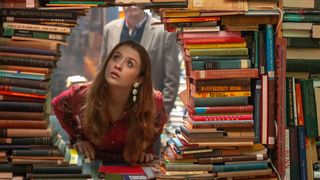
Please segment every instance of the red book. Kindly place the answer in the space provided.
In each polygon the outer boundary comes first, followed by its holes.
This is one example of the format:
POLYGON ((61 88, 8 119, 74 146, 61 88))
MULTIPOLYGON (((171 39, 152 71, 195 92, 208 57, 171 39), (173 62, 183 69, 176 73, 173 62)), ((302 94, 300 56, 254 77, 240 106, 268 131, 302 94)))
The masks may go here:
POLYGON ((191 115, 190 116, 193 121, 219 121, 236 120, 253 120, 253 114, 245 114, 241 115, 223 115, 207 116, 191 115))
POLYGON ((220 17, 183 17, 181 18, 162 18, 162 22, 167 23, 172 23, 189 22, 201 22, 212 21, 216 21, 220 20, 220 17))
POLYGON ((134 166, 136 165, 130 166, 126 166, 128 165, 123 166, 119 166, 105 165, 107 166, 103 166, 99 167, 99 171, 100 173, 109 174, 122 174, 139 175, 137 174, 143 175, 145 174, 143 169, 142 166, 134 166))
POLYGON ((214 38, 192 38, 182 39, 183 44, 206 44, 223 43, 241 43, 245 42, 245 39, 241 37, 218 37, 214 38))

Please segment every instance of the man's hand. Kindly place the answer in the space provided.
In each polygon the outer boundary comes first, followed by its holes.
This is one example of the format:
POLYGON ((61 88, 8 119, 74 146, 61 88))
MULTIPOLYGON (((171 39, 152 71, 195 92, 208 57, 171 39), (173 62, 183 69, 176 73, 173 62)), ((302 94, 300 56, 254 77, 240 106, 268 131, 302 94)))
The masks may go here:
POLYGON ((79 140, 78 142, 74 144, 74 147, 80 152, 84 154, 86 158, 90 158, 90 160, 94 160, 95 156, 95 150, 92 144, 91 143, 87 141, 79 140))

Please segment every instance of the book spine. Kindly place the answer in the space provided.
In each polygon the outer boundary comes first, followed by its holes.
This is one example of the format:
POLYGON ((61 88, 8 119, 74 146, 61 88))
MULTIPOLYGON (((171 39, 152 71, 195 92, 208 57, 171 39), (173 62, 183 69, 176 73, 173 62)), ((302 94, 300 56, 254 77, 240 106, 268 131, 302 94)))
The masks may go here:
POLYGON ((45 101, 45 99, 36 98, 28 97, 16 96, 8 95, 4 95, 0 94, 0 101, 9 101, 24 102, 35 102, 44 103, 45 101))
POLYGON ((217 106, 229 106, 229 105, 233 106, 237 106, 248 105, 248 97, 223 97, 221 98, 192 98, 195 107, 200 107, 217 106))
POLYGON ((57 156, 61 156, 63 155, 61 151, 62 150, 56 149, 46 149, 40 150, 42 149, 38 150, 35 149, 31 150, 13 150, 12 153, 13 156, 50 156, 54 157, 57 156))
POLYGON ((1 58, 0 56, 0 61, 1 65, 17 65, 21 66, 36 67, 53 68, 57 68, 56 61, 51 61, 36 59, 27 58, 17 57, 6 57, 2 56, 1 58))
POLYGON ((202 39, 194 39, 192 38, 188 39, 184 39, 182 40, 184 44, 205 44, 222 43, 244 43, 245 41, 245 39, 241 37, 235 37, 231 38, 223 37, 217 37, 219 38, 202 39))
POLYGON ((251 61, 247 59, 248 60, 242 59, 244 60, 236 60, 218 61, 195 61, 191 62, 192 70, 204 70, 221 69, 243 69, 250 68, 251 66, 251 61))
POLYGON ((46 121, 40 121, 34 120, 36 121, 28 120, 0 120, 0 128, 17 128, 34 129, 43 129, 47 128, 48 124, 46 121))
POLYGON ((287 39, 288 43, 288 47, 301 47, 306 48, 304 47, 315 48, 320 48, 320 39, 312 38, 306 38, 292 37, 288 37, 287 39))
POLYGON ((254 99, 254 109, 253 114, 254 112, 254 118, 255 122, 254 125, 255 139, 255 143, 261 143, 261 133, 260 129, 261 125, 261 116, 260 118, 261 112, 261 80, 259 79, 257 80, 256 81, 254 99))
POLYGON ((231 91, 229 92, 191 92, 191 96, 197 98, 214 98, 231 97, 243 97, 243 96, 247 97, 251 96, 251 91, 231 91))
POLYGON ((52 70, 48 68, 44 68, 30 67, 18 66, 14 66, 0 65, 0 69, 3 70, 7 70, 18 71, 27 72, 38 73, 45 74, 49 74, 53 71, 52 70))
POLYGON ((27 129, 29 130, 21 129, 12 129, 10 128, 6 129, 2 128, 0 130, 0 137, 47 137, 51 135, 51 130, 49 129, 27 129))
POLYGON ((190 77, 196 80, 207 79, 215 79, 234 78, 258 78, 258 71, 259 70, 250 68, 251 69, 232 69, 214 70, 194 70, 190 71, 190 77))
POLYGON ((318 128, 317 121, 316 108, 314 91, 313 84, 313 80, 311 79, 307 79, 309 80, 302 80, 301 82, 303 106, 304 116, 306 132, 306 136, 310 138, 314 138, 318 136, 318 128))
POLYGON ((25 88, 16 86, 12 86, 0 85, 0 91, 9 91, 23 93, 32 94, 41 95, 45 96, 47 93, 47 91, 45 90, 37 89, 25 88))
POLYGON ((29 88, 42 89, 47 90, 49 87, 49 82, 45 81, 32 80, 24 79, 20 79, 10 78, 0 77, 0 83, 4 85, 11 86, 16 86, 29 88))
POLYGON ((320 21, 320 16, 318 15, 308 15, 292 14, 284 14, 283 21, 296 22, 314 22, 319 23, 320 21))
POLYGON ((304 127, 298 127, 298 144, 299 150, 300 168, 300 176, 301 180, 307 180, 308 178, 307 170, 306 147, 306 139, 305 141, 306 135, 304 127))
POLYGON ((67 34, 71 33, 71 29, 68 27, 49 26, 44 25, 28 24, 22 23, 4 22, 3 24, 3 28, 7 28, 16 29, 24 30, 41 31, 48 32, 65 33, 67 34))
POLYGON ((13 111, 30 112, 43 112, 44 108, 44 103, 26 102, 18 102, 4 101, 0 101, 0 111, 13 111))
POLYGON ((233 156, 222 156, 218 157, 204 158, 199 158, 198 161, 199 164, 204 164, 221 163, 230 162, 247 161, 256 161, 267 160, 268 158, 269 157, 265 154, 259 154, 255 155, 251 155, 233 156))
POLYGON ((78 13, 75 11, 71 11, 53 10, 49 10, 31 9, 20 9, 16 8, 18 9, 0 9, 0 15, 3 16, 21 17, 28 18, 49 18, 56 19, 54 18, 63 19, 71 19, 76 20, 78 16, 78 13))
POLYGON ((191 91, 198 92, 215 92, 232 91, 249 91, 251 89, 250 85, 246 86, 236 85, 219 85, 199 86, 195 86, 192 84, 190 84, 190 87, 191 91))
POLYGON ((195 114, 206 114, 223 113, 240 113, 253 112, 253 106, 251 105, 247 105, 243 106, 226 106, 204 107, 196 107, 194 108, 195 114))
POLYGON ((253 120, 253 115, 251 114, 246 114, 242 115, 225 115, 209 116, 200 116, 196 115, 196 116, 193 115, 189 116, 193 119, 191 120, 198 121, 222 121, 227 120, 225 121, 232 120, 253 120))
POLYGON ((28 30, 21 30, 6 28, 4 28, 3 35, 4 36, 10 36, 8 37, 15 36, 28 37, 33 38, 48 39, 55 40, 66 41, 66 37, 62 34, 53 33, 41 32, 34 31, 28 30))
POLYGON ((248 55, 248 49, 246 48, 217 48, 215 49, 191 49, 189 50, 190 54, 190 56, 209 56, 213 56, 226 55, 224 56, 231 55, 248 55))
POLYGON ((286 98, 286 114, 287 122, 287 126, 295 126, 294 120, 293 99, 293 82, 292 84, 293 78, 291 77, 287 77, 286 80, 286 91, 287 89, 286 98))
POLYGON ((19 120, 23 119, 28 120, 42 120, 46 119, 46 117, 45 113, 41 112, 23 112, 7 111, 0 111, 0 117, 1 119, 5 119, 9 120, 10 119, 15 120, 19 120))
POLYGON ((268 78, 270 79, 274 79, 275 75, 274 71, 275 67, 274 62, 275 61, 274 56, 274 46, 273 29, 273 25, 269 24, 267 24, 266 27, 266 54, 267 70, 268 78))
POLYGON ((50 137, 32 137, 28 138, 26 137, 22 137, 20 138, 0 138, 0 144, 5 144, 22 145, 52 145, 52 138, 50 137))
POLYGON ((302 99, 301 84, 298 82, 297 81, 295 85, 296 93, 296 98, 297 114, 298 126, 304 126, 305 122, 304 124, 303 106, 302 103, 302 99))
POLYGON ((213 165, 213 172, 226 172, 237 171, 250 170, 254 170, 267 169, 268 167, 268 163, 266 162, 256 162, 252 163, 245 163, 233 164, 217 165, 213 165))

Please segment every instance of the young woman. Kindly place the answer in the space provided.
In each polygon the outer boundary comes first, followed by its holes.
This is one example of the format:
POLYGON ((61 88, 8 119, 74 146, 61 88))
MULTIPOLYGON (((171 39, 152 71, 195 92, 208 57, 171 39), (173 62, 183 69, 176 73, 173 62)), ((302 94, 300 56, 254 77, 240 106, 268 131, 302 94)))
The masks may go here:
POLYGON ((78 85, 74 85, 53 99, 52 105, 57 118, 70 137, 71 142, 78 150, 91 159, 101 159, 107 162, 149 162, 153 160, 152 148, 154 142, 160 135, 166 122, 168 117, 165 111, 161 93, 157 91, 153 90, 151 75, 151 66, 148 54, 142 46, 132 41, 125 41, 115 46, 100 69, 92 82, 78 85))

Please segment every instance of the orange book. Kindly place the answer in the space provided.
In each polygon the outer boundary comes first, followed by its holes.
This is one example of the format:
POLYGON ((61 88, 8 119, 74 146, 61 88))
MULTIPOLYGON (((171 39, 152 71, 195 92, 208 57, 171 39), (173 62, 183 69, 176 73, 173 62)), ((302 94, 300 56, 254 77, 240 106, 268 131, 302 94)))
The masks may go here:
POLYGON ((17 96, 28 97, 37 98, 44 99, 47 97, 44 95, 30 94, 24 93, 14 92, 8 91, 4 91, 0 90, 0 95, 10 95, 17 96))
POLYGON ((193 38, 183 39, 181 40, 183 44, 206 44, 223 43, 241 43, 245 42, 245 39, 241 37, 217 37, 215 38, 193 38))
POLYGON ((17 128, 34 129, 46 129, 48 125, 48 123, 47 121, 31 120, 6 120, 0 119, 0 128, 17 128))
POLYGON ((231 32, 223 31, 219 31, 217 32, 183 32, 178 34, 178 38, 180 39, 197 38, 209 38, 226 37, 241 37, 241 36, 240 32, 231 32))
POLYGON ((29 72, 36 73, 45 74, 49 74, 54 71, 53 70, 49 68, 33 67, 22 66, 6 65, 0 65, 0 70, 4 70, 17 71, 29 72))

